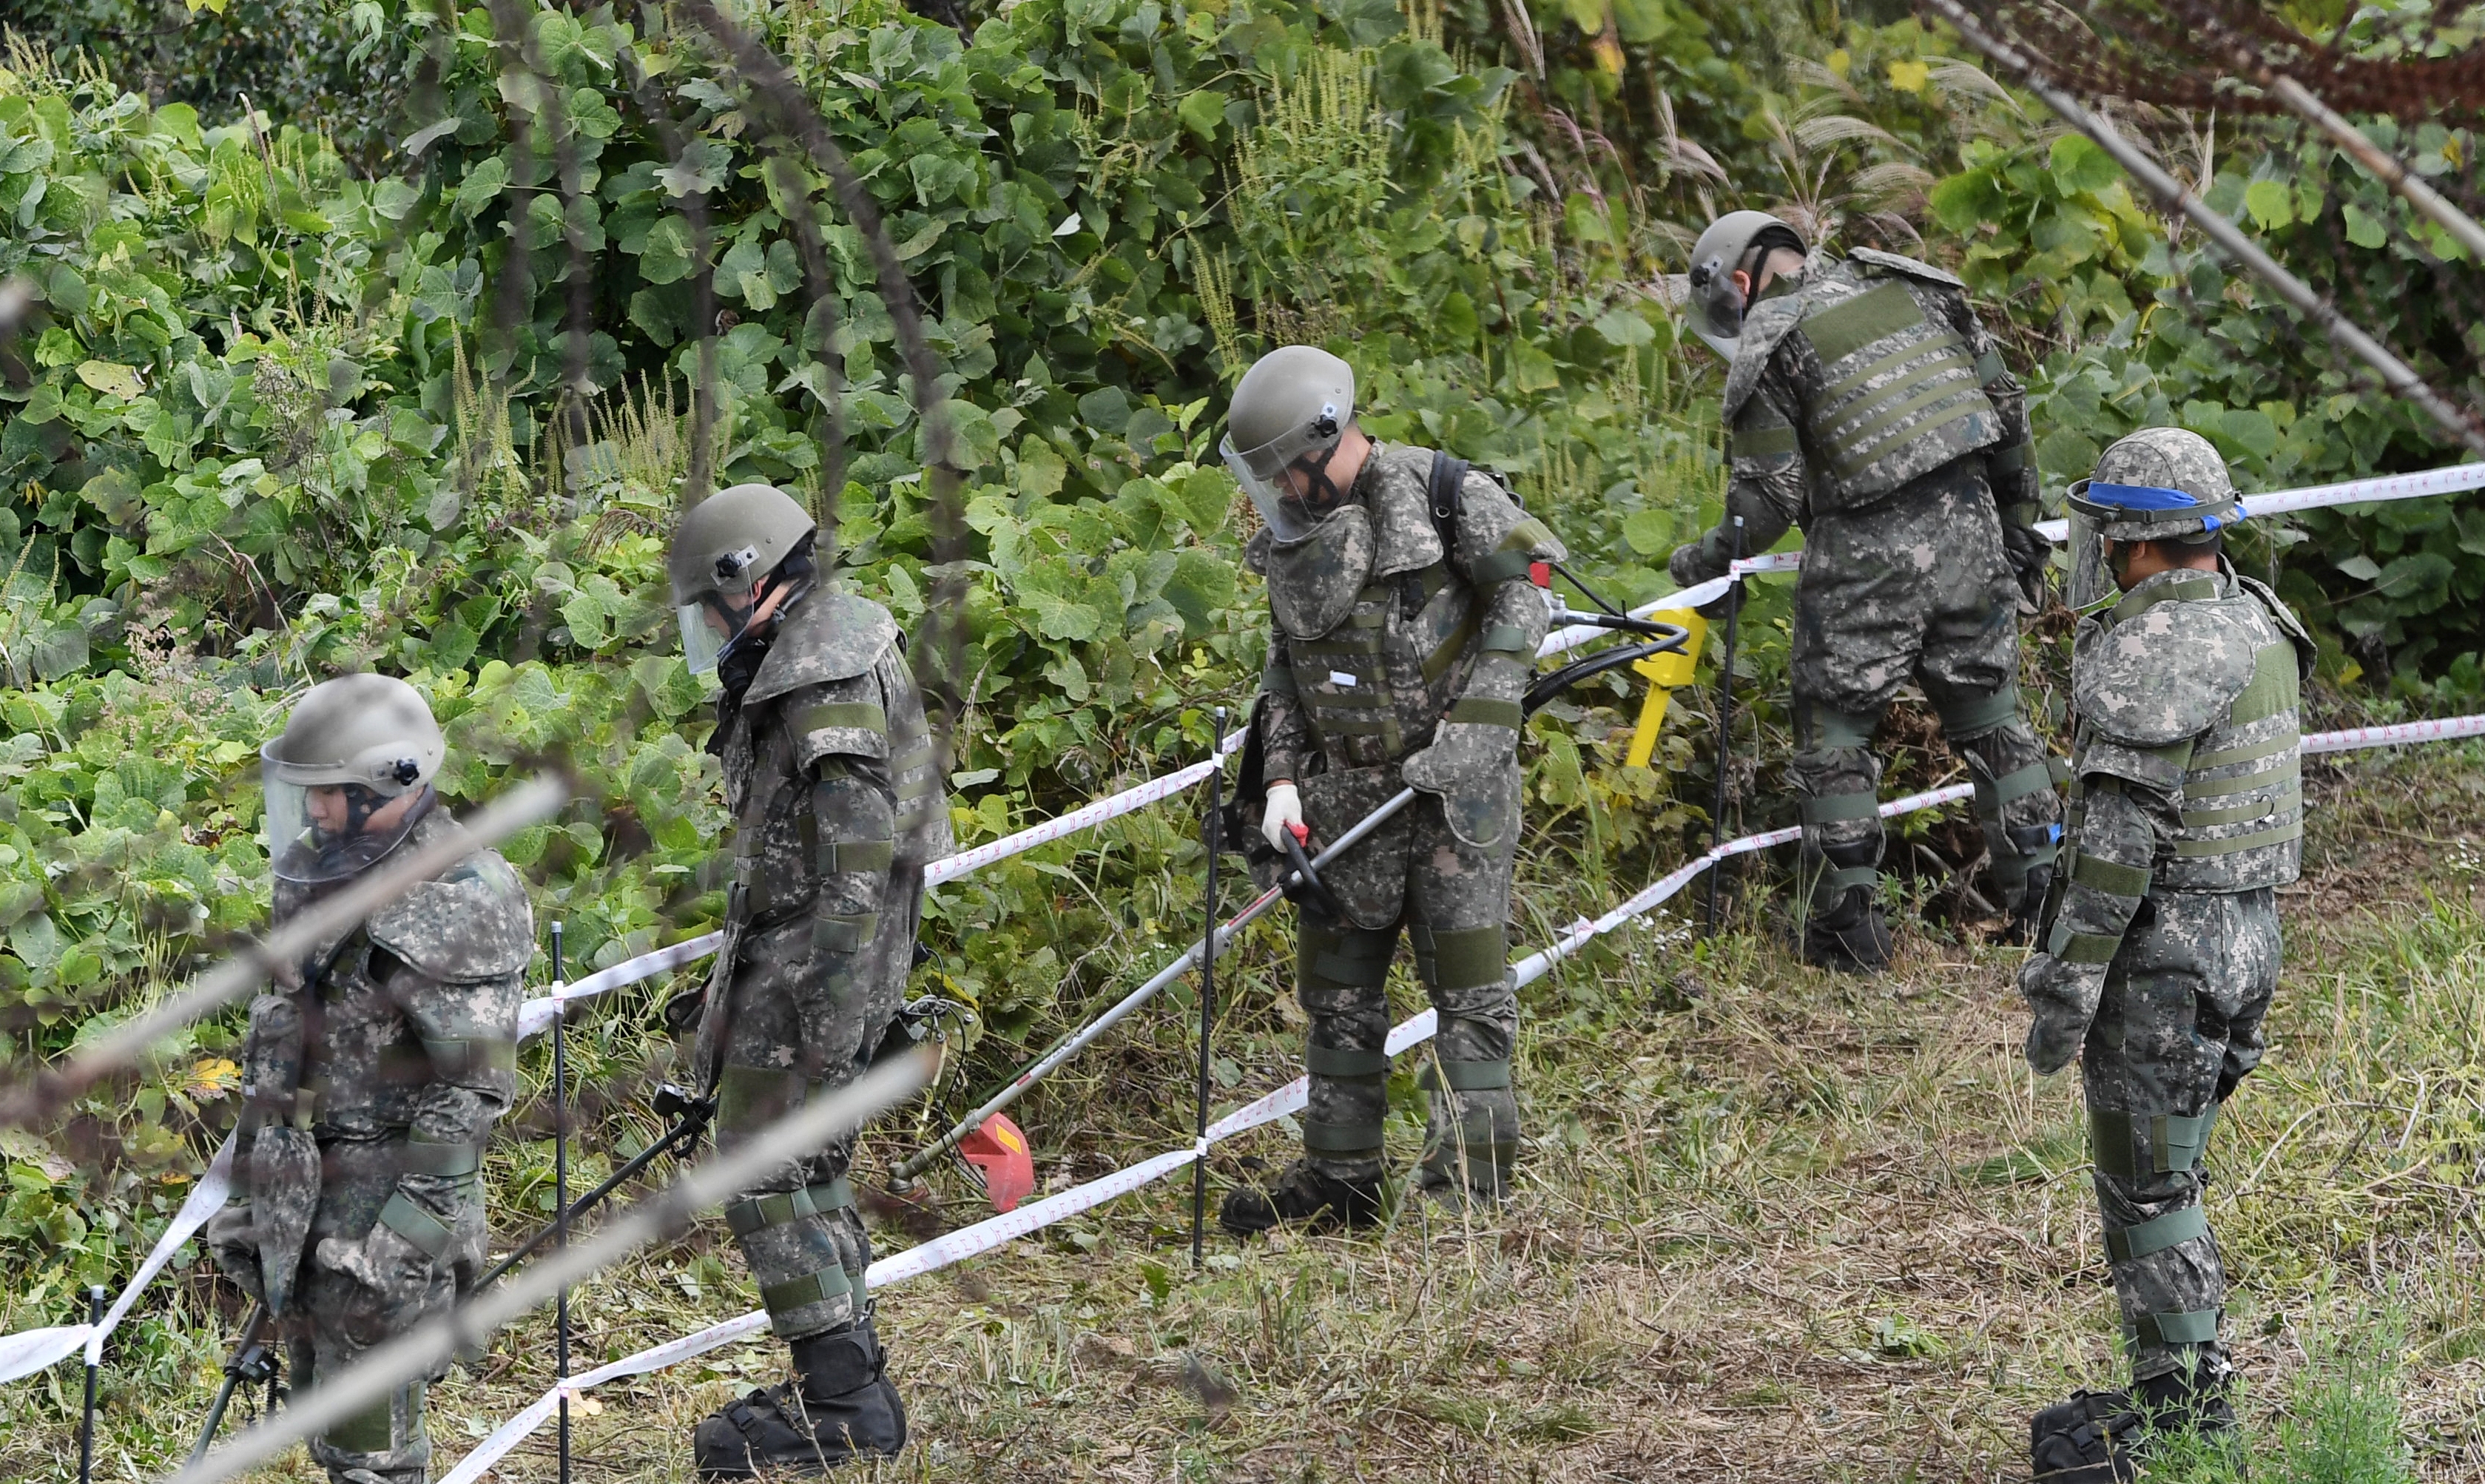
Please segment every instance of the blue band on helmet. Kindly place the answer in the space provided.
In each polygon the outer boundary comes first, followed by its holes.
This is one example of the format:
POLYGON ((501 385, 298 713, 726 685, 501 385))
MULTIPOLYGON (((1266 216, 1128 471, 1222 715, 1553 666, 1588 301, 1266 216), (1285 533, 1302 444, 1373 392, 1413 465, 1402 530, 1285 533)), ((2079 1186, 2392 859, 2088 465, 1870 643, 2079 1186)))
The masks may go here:
POLYGON ((2131 509, 2151 510, 2180 509, 2199 506, 2202 502, 2185 491, 2156 486, 2116 484, 2091 481, 2082 494, 2092 503, 2131 509))

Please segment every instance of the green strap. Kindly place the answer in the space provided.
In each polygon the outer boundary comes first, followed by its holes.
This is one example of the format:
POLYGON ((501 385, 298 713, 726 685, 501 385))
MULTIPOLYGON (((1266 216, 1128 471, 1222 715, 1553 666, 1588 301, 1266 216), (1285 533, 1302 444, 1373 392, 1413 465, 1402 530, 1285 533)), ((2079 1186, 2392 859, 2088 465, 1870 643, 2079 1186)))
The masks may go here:
POLYGON ((1944 736, 1954 738, 1968 736, 1989 730, 2015 719, 2019 711, 2019 697, 2015 686, 2006 685, 2001 689, 1983 696, 1968 698, 1936 707, 1944 736))
POLYGON ((1449 710, 1446 721, 1498 727, 1516 731, 1524 725, 1524 713, 1518 701, 1471 697, 1465 697, 1458 701, 1449 710))
POLYGON ((934 760, 935 749, 926 741, 921 744, 895 757, 889 764, 892 773, 904 773, 927 766, 934 760))
POLYGON ((2190 769, 2199 771, 2249 761, 2255 761, 2296 749, 2301 741, 2299 735, 2290 733, 2254 744, 2245 744, 2193 756, 2189 760, 2190 769))
POLYGON ((2283 843, 2300 838, 2304 828, 2301 818, 2273 829, 2238 837, 2199 840, 2179 840, 2174 853, 2180 858, 2193 859, 2217 856, 2283 843))
POLYGON ((878 913, 865 913, 853 915, 825 915, 815 920, 812 940, 815 951, 845 952, 860 952, 871 942, 877 931, 878 913))
POLYGON ((2112 962, 2122 941, 2123 934, 2092 934, 2074 931, 2067 922, 2057 922, 2048 938, 2045 951, 2061 962, 2077 965, 2106 965, 2112 962))
POLYGON ((1434 931, 1433 984, 1443 989, 1467 989, 1487 986, 1501 982, 1507 972, 1508 928, 1498 924, 1473 929, 1434 931))
POLYGON ((808 1305, 850 1296, 853 1291, 853 1280, 841 1267, 830 1267, 778 1283, 764 1285, 759 1290, 764 1308, 773 1316, 789 1312, 808 1305))
POLYGON ((1963 374, 1933 381, 1898 402, 1877 401, 1865 413, 1864 423, 1849 433, 1831 462, 1842 480, 1861 473, 1898 445, 1953 423, 1990 410, 1990 405, 1971 378, 1972 371, 1963 358, 1927 368, 1926 376, 1952 370, 1963 374), (1919 418, 1918 414, 1947 399, 1953 403, 1931 416, 1919 418))
POLYGON ((2233 824, 2271 817, 2303 803, 2301 788, 2292 788, 2271 800, 2224 808, 2182 811, 2181 822, 2187 829, 2233 824))
POLYGON ((2054 785, 2053 769, 2050 760, 2040 760, 1995 779, 1989 786, 1989 794, 1998 813, 1999 807, 2034 794, 2050 791, 2054 785))
POLYGON ((1471 564, 1470 581, 1479 588, 1490 589, 1508 581, 1525 578, 1535 559, 1530 549, 1495 551, 1479 558, 1471 564))
POLYGON ((472 1174, 479 1168, 481 1149, 473 1143, 434 1141, 410 1135, 400 1156, 401 1172, 447 1177, 454 1177, 472 1174))
POLYGON ((1447 1089, 1458 1092, 1505 1089, 1512 1086, 1512 1062, 1507 1058, 1489 1061, 1462 1061, 1444 1058, 1436 1064, 1429 1061, 1418 1071, 1418 1086, 1431 1090, 1440 1090, 1445 1083, 1447 1089))
POLYGON ((894 860, 893 841, 887 839, 869 840, 823 841, 817 851, 818 871, 824 876, 855 872, 884 873, 890 869, 894 860))
MULTIPOLYGON (((386 1453, 395 1450, 397 1444, 394 1411, 401 1405, 407 1415, 409 1433, 419 1429, 423 1400, 423 1383, 415 1380, 392 1390, 363 1410, 345 1417, 320 1434, 320 1441, 331 1448, 344 1453, 366 1454, 386 1453)), ((296 1377, 295 1384, 302 1385, 304 1378, 296 1377)))
POLYGON ((1307 1151, 1334 1155, 1378 1154, 1383 1146, 1383 1127, 1380 1122, 1332 1123, 1307 1118, 1302 1121, 1303 1146, 1307 1151))
POLYGON ((1525 628, 1513 624, 1499 624, 1485 630, 1480 648, 1486 652, 1504 653, 1521 657, 1531 656, 1533 652, 1525 628))
POLYGON ((1797 452, 1797 437, 1793 426, 1785 424, 1745 426, 1738 424, 1730 436, 1730 456, 1736 458, 1762 459, 1785 456, 1797 452))
POLYGON ((1851 793, 1804 797, 1798 801, 1801 822, 1807 827, 1827 823, 1878 817, 1877 796, 1868 793, 1851 793))
POLYGON ((2218 1114, 2218 1107, 2214 1104, 2203 1115, 2135 1114, 2116 1110, 2089 1110, 2092 1158, 2099 1171, 2131 1181, 2198 1168, 2218 1114))
POLYGON ((1305 1066, 1310 1075, 1325 1079, 1362 1083, 1377 1083, 1386 1076, 1390 1059, 1385 1052, 1356 1050, 1307 1045, 1305 1049, 1305 1066))
POLYGON ((2292 758, 2281 760, 2278 765, 2220 779, 2196 782, 2187 775, 2182 785, 2184 799, 2188 802, 2226 797, 2257 789, 2286 786, 2300 782, 2300 765, 2292 758))
POLYGON ((879 704, 870 702, 823 702, 806 708, 798 714, 796 724, 799 730, 806 731, 833 728, 859 729, 887 734, 888 727, 885 710, 879 704))
POLYGON ((504 1037, 476 1036, 464 1038, 423 1039, 423 1044, 435 1068, 453 1076, 471 1075, 477 1072, 500 1072, 514 1075, 516 1064, 516 1046, 514 1041, 504 1037))
POLYGON ((2111 1262, 2124 1263, 2167 1250, 2186 1241, 2206 1237, 2210 1233, 2203 1208, 2196 1204, 2120 1230, 2107 1230, 2105 1240, 2111 1262))
POLYGON ((1262 689, 1265 694, 1289 697, 1297 696, 1297 684, 1291 665, 1279 665, 1271 663, 1263 671, 1262 689))
POLYGON ((1388 960, 1356 958, 1335 953, 1319 953, 1312 958, 1309 967, 1309 976, 1332 986, 1377 988, 1385 984, 1389 967, 1388 960))
POLYGON ((1998 474, 2017 473, 2027 467, 2031 453, 2030 445, 2024 441, 2011 444, 1989 456, 1988 467, 1991 472, 1998 474))
POLYGON ((2173 601, 2213 601, 2219 596, 2216 579, 2206 576, 2176 578, 2157 587, 2125 596, 2108 613, 2109 626, 2128 621, 2161 602, 2173 601))
POLYGON ((436 1261, 444 1254, 454 1234, 453 1228, 400 1192, 393 1193, 379 1213, 378 1223, 394 1231, 436 1261))
POLYGON ((1816 887, 1816 897, 1836 900, 1856 887, 1877 890, 1879 871, 1877 866, 1858 866, 1839 868, 1826 872, 1816 887))
POLYGON ((2076 858, 2071 869, 2070 881, 2115 896, 2135 897, 2146 895, 2151 884, 2152 874, 2149 868, 2123 865, 2081 852, 2076 858))
POLYGON ((729 1062, 720 1068, 716 1087, 718 1127, 731 1132, 759 1128, 803 1105, 808 1086, 801 1070, 755 1066, 729 1062))
POLYGON ((2143 1347, 2211 1344, 2217 1342, 2222 1307, 2192 1311, 2171 1311, 2143 1315, 2133 1329, 2133 1335, 2143 1347))
POLYGON ((765 1195, 729 1203, 724 1211, 728 1225, 737 1237, 747 1237, 752 1233, 812 1216, 828 1216, 856 1204, 850 1181, 841 1176, 832 1181, 790 1192, 765 1195))
POLYGON ((1881 719, 1879 713, 1862 714, 1844 713, 1816 704, 1807 708, 1808 726, 1814 736, 1809 750, 1839 750, 1869 747, 1881 719))

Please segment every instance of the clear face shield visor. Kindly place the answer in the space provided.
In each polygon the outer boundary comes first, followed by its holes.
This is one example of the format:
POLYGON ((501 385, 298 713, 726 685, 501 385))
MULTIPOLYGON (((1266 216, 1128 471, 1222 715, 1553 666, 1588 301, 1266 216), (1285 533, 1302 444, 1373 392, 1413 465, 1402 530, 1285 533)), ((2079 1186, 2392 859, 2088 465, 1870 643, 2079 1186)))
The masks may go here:
POLYGON ((748 601, 736 609, 727 596, 712 590, 692 602, 676 606, 686 666, 694 675, 711 675, 717 671, 722 653, 747 627, 751 609, 748 601))
POLYGON ((1345 493, 1329 483, 1321 469, 1343 433, 1332 417, 1323 420, 1246 453, 1236 450, 1230 433, 1220 442, 1218 453, 1278 542, 1293 542, 1309 535, 1343 504, 1345 493), (1325 423, 1327 433, 1318 430, 1325 423))
POLYGON ((411 793, 428 793, 427 785, 403 786, 391 793, 369 782, 350 782, 348 770, 340 766, 293 764, 262 756, 263 834, 274 875, 288 882, 314 884, 342 880, 369 868, 397 848, 425 811, 426 804, 419 799, 389 823, 373 828, 371 819, 411 793))
POLYGON ((2084 514, 2074 503, 2066 511, 2067 526, 2065 542, 2054 559, 2064 566, 2064 602, 2076 613, 2085 614, 2119 592, 2107 558, 2107 540, 2096 518, 2084 514))

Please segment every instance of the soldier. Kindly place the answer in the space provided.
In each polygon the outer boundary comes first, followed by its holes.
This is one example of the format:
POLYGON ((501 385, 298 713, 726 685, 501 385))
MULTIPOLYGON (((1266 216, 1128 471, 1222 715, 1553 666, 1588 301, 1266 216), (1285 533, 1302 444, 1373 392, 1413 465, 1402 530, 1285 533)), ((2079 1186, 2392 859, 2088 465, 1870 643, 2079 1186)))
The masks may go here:
MULTIPOLYGON (((287 1340, 297 1391, 345 1369, 366 1351, 450 1307, 479 1269, 487 1237, 478 1169, 490 1130, 514 1096, 516 1017, 533 941, 531 909, 519 880, 499 854, 483 849, 421 884, 306 956, 291 986, 252 1003, 234 1195, 209 1225, 206 1243, 222 1267, 267 1307, 287 1340)), ((462 833, 431 787, 444 760, 444 738, 422 696, 398 678, 360 673, 314 686, 262 753, 265 832, 274 873, 274 919, 280 924, 393 857, 462 833)), ((427 1475, 424 1388, 445 1366, 310 1442, 311 1454, 339 1484, 420 1484, 427 1475)))
POLYGON ((1731 518, 1741 516, 1744 554, 1766 551, 1796 522, 1807 537, 1795 600, 1791 673, 1805 872, 1813 882, 1804 933, 1805 958, 1822 966, 1870 973, 1886 965, 1892 945, 1877 893, 1884 834, 1876 811, 1880 763, 1869 747, 1887 704, 1911 675, 1924 686, 1951 745, 1968 760, 1986 850, 2015 942, 2027 942, 2049 877, 2060 815, 2045 755, 2018 703, 2016 616, 2022 590, 2033 613, 2051 548, 2032 529, 2038 504, 2022 392, 1954 278, 1917 261, 1868 249, 1809 262, 1801 236, 1776 217, 1747 209, 1719 218, 1697 242, 1690 275, 1695 331, 1731 363, 1721 409, 1730 428, 1727 517, 1702 539, 1673 553, 1669 572, 1684 587, 1725 573, 1731 557, 1731 518))
MULTIPOLYGON (((767 484, 745 483, 719 491, 685 514, 671 544, 669 569, 689 668, 721 683, 712 750, 721 756, 727 802, 739 819, 724 942, 702 998, 693 1069, 716 1099, 719 1146, 728 1147, 864 1071, 897 1014, 914 957, 927 867, 951 849, 933 740, 895 622, 884 607, 822 582, 813 552, 816 525, 793 499, 767 484)), ((871 1249, 848 1181, 852 1136, 797 1156, 724 1212, 773 1325, 791 1349, 793 1380, 751 1391, 697 1424, 693 1450, 702 1478, 751 1478, 764 1470, 816 1474, 854 1459, 895 1455, 906 1440, 905 1409, 888 1377, 863 1283, 871 1249)))
POLYGON ((1370 1224, 1380 1213, 1388 1010, 1383 987, 1403 922, 1413 942, 1418 972, 1439 1013, 1422 1187, 1439 1196, 1496 1200, 1507 1191, 1519 1130, 1511 1072, 1518 1007, 1506 966, 1512 866, 1519 830, 1520 707, 1549 611, 1532 578, 1564 548, 1492 480, 1432 451, 1376 443, 1353 423, 1353 373, 1344 361, 1311 346, 1288 346, 1261 358, 1237 387, 1222 453, 1267 524, 1246 545, 1245 562, 1266 577, 1274 624, 1255 722, 1265 794, 1262 830, 1274 846, 1290 833, 1317 849, 1408 785, 1421 796, 1324 872, 1344 918, 1305 905, 1297 934, 1297 997, 1309 1019, 1304 1155, 1267 1189, 1238 1188, 1222 1202, 1221 1224, 1243 1236, 1287 1221, 1370 1224))
POLYGON ((2059 1071, 2082 1049, 2097 1195, 2131 1362, 2133 1392, 2079 1396, 2037 1416, 2033 1439, 2037 1475, 2056 1484, 2098 1484, 2129 1476, 2132 1433, 2185 1428, 2229 1430, 2228 1362, 2218 1334, 2226 1282, 2201 1206, 2201 1161, 2219 1108, 2262 1057, 2262 1026, 2280 972, 2280 935, 2273 889, 2298 878, 2304 811, 2299 777, 2299 687, 2314 654, 2310 638, 2278 596, 2222 561, 2223 532, 2244 516, 2224 462, 2204 438, 2177 428, 2150 428, 2117 441, 2071 494, 2070 600, 2083 611, 2073 655, 2074 741, 2069 844, 2052 893, 2042 949, 2026 962, 2018 982, 2034 1012, 2025 1054, 2037 1072, 2059 1071))

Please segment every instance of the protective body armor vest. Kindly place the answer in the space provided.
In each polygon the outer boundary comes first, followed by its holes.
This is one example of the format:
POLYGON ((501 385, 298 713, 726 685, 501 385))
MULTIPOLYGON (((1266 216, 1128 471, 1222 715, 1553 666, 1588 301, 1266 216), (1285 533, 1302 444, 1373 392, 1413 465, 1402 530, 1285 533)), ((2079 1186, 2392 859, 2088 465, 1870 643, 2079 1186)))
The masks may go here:
MULTIPOLYGON (((1246 561, 1269 579, 1290 664, 1272 659, 1262 679, 1265 691, 1296 699, 1330 770, 1392 764, 1430 743, 1447 706, 1464 691, 1480 656, 1497 636, 1481 632, 1485 594, 1451 563, 1432 516, 1427 490, 1435 453, 1420 448, 1377 445, 1354 492, 1371 526, 1370 562, 1359 571, 1334 569, 1332 563, 1299 563, 1264 530, 1246 547, 1246 561), (1278 590, 1295 583, 1333 585, 1353 596, 1334 621, 1315 632, 1296 632, 1287 616, 1340 609, 1337 602, 1294 602, 1278 590)), ((1485 588, 1525 573, 1539 547, 1559 550, 1541 522, 1526 516, 1511 528, 1496 550, 1469 563, 1485 588)))
POLYGON ((2152 863, 2151 890, 2227 893, 2287 884, 2299 876, 2304 811, 2300 774, 2301 680, 2313 653, 2311 642, 2290 611, 2267 587, 2228 571, 2170 573, 2143 584, 2109 612, 2082 621, 2074 661, 2074 702, 2079 712, 2068 813, 2073 837, 2084 817, 2083 778, 2097 771, 2144 779, 2174 793, 2182 823, 2152 863), (2144 643, 2108 645, 2118 630, 2127 639, 2144 625, 2144 643))
POLYGON ((2002 368, 1978 365, 1952 317, 1965 315, 1964 284, 1937 268, 1898 256, 1861 248, 1844 260, 1824 264, 1751 307, 1722 405, 1737 455, 1764 456, 1800 448, 1811 476, 1810 508, 1815 514, 1864 507, 1962 455, 2002 443, 2002 417, 1981 387, 2002 368), (1754 394, 1772 366, 1783 373, 1797 405, 1794 423, 1754 394))
MULTIPOLYGON (((311 1009, 293 1106, 254 1109, 248 1122, 286 1121, 316 1130, 320 1139, 372 1140, 406 1129, 442 1066, 459 1066, 496 1081, 513 1080, 515 994, 534 948, 531 906, 516 874, 496 852, 478 852, 378 910, 337 948, 322 948, 313 960, 335 955, 311 1009)), ((413 827, 399 850, 408 854, 462 828, 436 807, 413 827)), ((281 923, 325 893, 280 880, 275 892, 274 920, 281 923)))
POLYGON ((925 865, 948 852, 949 829, 936 772, 933 742, 919 694, 905 667, 896 624, 884 608, 859 595, 833 591, 812 594, 788 615, 757 674, 718 739, 727 802, 736 817, 733 893, 728 904, 728 927, 765 930, 809 906, 825 874, 854 870, 888 871, 900 858, 925 865), (857 767, 885 769, 895 802, 892 836, 871 841, 839 840, 841 821, 822 821, 816 809, 815 778, 857 767), (880 701, 819 701, 816 687, 870 675, 878 669, 880 701))

